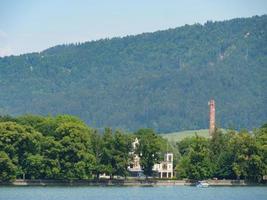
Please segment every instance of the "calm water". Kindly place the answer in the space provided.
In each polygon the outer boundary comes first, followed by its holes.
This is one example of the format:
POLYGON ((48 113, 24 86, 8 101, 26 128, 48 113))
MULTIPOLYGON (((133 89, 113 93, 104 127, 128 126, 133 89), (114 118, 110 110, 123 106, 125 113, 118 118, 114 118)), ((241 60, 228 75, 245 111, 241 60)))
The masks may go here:
POLYGON ((228 200, 267 200, 267 187, 219 187, 199 188, 187 186, 171 186, 167 187, 162 187, 0 187, 0 200, 17 200, 15 199, 24 200, 162 200, 179 200, 228 200))

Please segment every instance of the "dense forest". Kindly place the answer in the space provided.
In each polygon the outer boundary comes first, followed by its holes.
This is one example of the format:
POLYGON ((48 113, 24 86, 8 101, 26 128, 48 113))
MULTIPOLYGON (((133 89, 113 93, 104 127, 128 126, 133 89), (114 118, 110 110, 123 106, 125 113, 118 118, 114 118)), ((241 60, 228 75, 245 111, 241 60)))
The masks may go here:
POLYGON ((99 175, 104 173, 112 178, 114 175, 125 177, 129 174, 127 169, 131 162, 132 158, 130 152, 134 152, 132 144, 135 138, 139 138, 139 145, 135 152, 141 156, 141 162, 146 176, 152 175, 152 168, 155 163, 161 160, 167 147, 167 141, 162 138, 151 129, 141 129, 133 134, 126 134, 119 130, 114 131, 107 127, 101 135, 96 130, 89 127, 80 119, 73 116, 65 115, 61 115, 54 117, 46 117, 29 115, 25 115, 15 118, 6 116, 0 117, 0 181, 11 181, 16 178, 37 179, 84 179, 99 178, 99 175))
POLYGON ((244 130, 240 132, 230 131, 226 133, 216 130, 212 138, 205 138, 197 135, 193 137, 186 138, 176 144, 170 144, 158 134, 151 129, 140 129, 134 133, 128 133, 118 130, 107 128, 101 133, 94 129, 88 126, 77 117, 66 115, 59 115, 55 117, 48 116, 48 117, 28 115, 24 115, 16 118, 5 116, 0 117, 0 182, 12 181, 17 178, 36 179, 44 179, 83 180, 98 179, 100 174, 110 175, 111 180, 115 176, 126 178, 129 174, 127 168, 132 161, 132 152, 140 156, 140 163, 144 173, 148 177, 153 176, 153 165, 160 162, 167 151, 174 153, 174 165, 177 179, 186 178, 196 180, 211 178, 242 179, 258 182, 262 181, 263 175, 267 175, 267 124, 266 124, 250 133, 244 130), (134 150, 132 143, 136 137, 139 141, 139 145, 134 150))
POLYGON ((213 22, 209 21, 204 24, 187 25, 172 29, 119 38, 106 39, 78 44, 61 45, 53 47, 39 53, 31 53, 18 56, 0 57, 0 114, 20 115, 27 113, 46 115, 69 114, 81 117, 90 126, 100 128, 106 127, 119 128, 129 131, 135 131, 142 127, 152 128, 159 132, 170 132, 182 130, 208 128, 208 108, 207 103, 210 98, 214 98, 217 106, 217 122, 220 127, 237 129, 246 128, 250 130, 263 124, 267 118, 267 15, 243 18, 219 22, 213 22))

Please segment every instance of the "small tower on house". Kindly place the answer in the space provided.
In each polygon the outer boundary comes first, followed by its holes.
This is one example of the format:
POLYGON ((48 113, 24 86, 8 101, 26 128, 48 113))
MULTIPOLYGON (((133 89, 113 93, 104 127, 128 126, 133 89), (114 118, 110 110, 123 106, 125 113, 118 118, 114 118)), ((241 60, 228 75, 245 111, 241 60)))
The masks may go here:
POLYGON ((209 135, 212 136, 215 131, 215 125, 216 127, 215 118, 215 103, 214 99, 211 99, 208 103, 210 109, 209 116, 209 135))

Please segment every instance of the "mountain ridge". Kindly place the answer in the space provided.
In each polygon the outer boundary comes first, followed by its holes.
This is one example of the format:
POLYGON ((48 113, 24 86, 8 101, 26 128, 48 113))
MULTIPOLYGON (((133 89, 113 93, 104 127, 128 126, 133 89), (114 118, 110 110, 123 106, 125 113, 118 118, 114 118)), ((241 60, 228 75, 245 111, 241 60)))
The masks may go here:
POLYGON ((27 113, 40 114, 46 115, 63 113, 77 115, 87 122, 90 126, 103 128, 107 126, 129 130, 133 131, 142 127, 150 127, 162 132, 171 132, 189 129, 202 129, 208 127, 208 108, 207 103, 210 98, 215 98, 217 105, 217 121, 219 126, 226 128, 239 128, 243 127, 251 129, 260 125, 267 120, 266 95, 263 91, 267 91, 266 72, 267 51, 266 47, 267 15, 248 18, 241 18, 219 22, 208 22, 203 25, 199 24, 187 25, 176 28, 131 36, 93 41, 80 44, 60 45, 45 50, 40 53, 33 53, 0 58, 0 113, 16 115, 27 113))

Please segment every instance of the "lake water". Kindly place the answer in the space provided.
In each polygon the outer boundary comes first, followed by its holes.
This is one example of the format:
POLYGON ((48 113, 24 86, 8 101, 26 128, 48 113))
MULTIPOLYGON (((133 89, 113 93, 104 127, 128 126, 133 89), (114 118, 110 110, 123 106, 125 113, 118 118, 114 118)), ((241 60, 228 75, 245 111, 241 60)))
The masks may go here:
POLYGON ((267 187, 262 187, 258 186, 252 187, 218 187, 200 188, 189 186, 162 186, 160 187, 0 187, 0 200, 177 200, 227 200, 267 200, 267 187))

